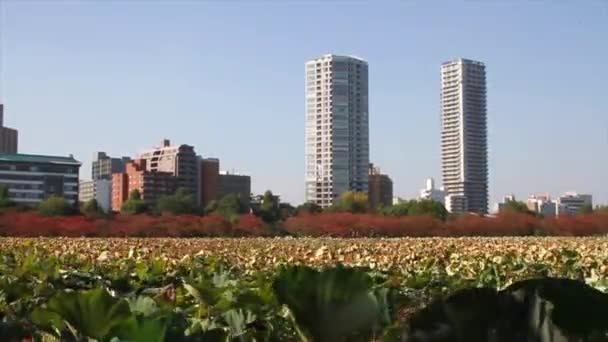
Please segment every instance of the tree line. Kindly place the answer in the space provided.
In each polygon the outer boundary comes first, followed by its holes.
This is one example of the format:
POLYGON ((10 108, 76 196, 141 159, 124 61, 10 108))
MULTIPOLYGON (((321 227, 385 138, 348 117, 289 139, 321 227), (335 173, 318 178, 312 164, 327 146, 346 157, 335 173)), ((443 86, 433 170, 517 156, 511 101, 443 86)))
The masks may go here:
MULTIPOLYGON (((158 215, 164 214, 179 215, 203 215, 218 214, 234 224, 243 214, 252 214, 258 217, 268 224, 275 224, 291 217, 305 214, 312 215, 323 213, 337 213, 368 214, 391 217, 418 216, 428 216, 443 221, 447 220, 451 216, 442 203, 428 199, 418 200, 402 200, 392 205, 387 206, 381 205, 375 208, 370 206, 367 194, 359 192, 346 192, 336 199, 333 205, 327 208, 308 202, 295 207, 282 201, 269 190, 262 195, 247 199, 242 198, 240 194, 229 194, 218 200, 211 201, 206 207, 202 208, 196 205, 193 195, 181 187, 173 194, 161 196, 153 205, 143 199, 139 190, 133 190, 121 208, 120 213, 127 215, 139 215, 143 214, 158 215)), ((103 212, 95 198, 78 206, 72 205, 61 196, 53 195, 41 202, 36 209, 38 213, 44 216, 64 216, 82 214, 91 217, 107 217, 112 215, 103 212)), ((528 209, 525 203, 517 201, 507 201, 502 208, 502 212, 524 214, 535 216, 541 216, 528 209)), ((11 200, 8 187, 0 185, 0 208, 19 207, 11 200)), ((608 207, 598 207, 585 206, 580 209, 579 214, 589 214, 595 212, 608 213, 608 207)))

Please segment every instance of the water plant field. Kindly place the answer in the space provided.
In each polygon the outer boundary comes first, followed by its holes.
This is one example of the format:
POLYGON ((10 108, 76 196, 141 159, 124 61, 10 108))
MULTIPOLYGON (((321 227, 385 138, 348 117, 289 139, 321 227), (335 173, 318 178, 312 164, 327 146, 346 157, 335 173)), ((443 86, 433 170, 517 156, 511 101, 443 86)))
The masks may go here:
MULTIPOLYGON (((353 331, 349 340, 389 340, 411 314, 433 299, 466 287, 486 286, 501 289, 518 280, 543 276, 564 277, 580 280, 602 291, 608 291, 608 238, 537 238, 405 238, 383 239, 267 238, 188 239, 138 238, 118 239, 52 238, 0 238, 0 340, 20 340, 24 338, 74 340, 90 338, 100 341, 186 341, 195 340, 224 341, 237 338, 244 341, 283 340, 318 340, 314 331, 293 316, 297 300, 308 301, 312 297, 326 301, 325 309, 342 306, 354 288, 368 294, 375 311, 371 328, 353 331), (295 265, 310 266, 305 272, 294 273, 295 265), (330 284, 331 290, 314 290, 322 284, 330 284), (336 267, 339 263, 356 269, 336 267)), ((312 309, 311 314, 323 316, 312 309)))

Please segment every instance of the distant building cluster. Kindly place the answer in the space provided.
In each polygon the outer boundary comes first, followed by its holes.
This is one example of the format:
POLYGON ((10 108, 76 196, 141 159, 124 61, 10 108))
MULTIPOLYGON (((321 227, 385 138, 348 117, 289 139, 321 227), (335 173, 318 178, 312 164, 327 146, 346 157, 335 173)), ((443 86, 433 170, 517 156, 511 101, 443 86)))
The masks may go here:
POLYGON ((153 206, 161 196, 174 194, 178 189, 183 189, 193 197, 196 205, 203 206, 228 194, 235 193, 241 198, 244 204, 249 204, 251 193, 251 176, 221 171, 219 158, 203 158, 196 154, 193 145, 172 145, 169 140, 163 140, 160 145, 142 153, 135 158, 127 157, 112 157, 103 152, 96 153, 91 166, 90 180, 80 180, 80 171, 81 163, 72 156, 55 156, 17 153, 17 131, 3 126, 4 106, 0 103, 0 185, 7 187, 10 199, 20 205, 35 206, 52 195, 61 196, 74 206, 95 199, 103 211, 119 211, 133 190, 138 190, 143 200, 153 206))
MULTIPOLYGON (((544 194, 530 195, 525 203, 526 208, 531 212, 547 217, 553 217, 563 215, 574 215, 580 212, 584 207, 588 207, 592 208, 593 204, 592 195, 588 194, 580 194, 573 192, 566 192, 566 193, 554 200, 552 200, 550 194, 544 194)), ((497 212, 504 212, 508 207, 508 202, 513 202, 517 201, 514 195, 509 195, 504 197, 503 201, 497 204, 496 209, 497 212)))
POLYGON ((160 197, 173 194, 179 189, 183 189, 194 198, 196 206, 206 206, 212 201, 217 200, 230 193, 238 194, 247 204, 251 195, 251 176, 231 174, 226 172, 220 172, 219 159, 213 158, 203 158, 195 153, 194 146, 186 145, 172 145, 169 140, 163 140, 160 146, 144 152, 135 159, 126 163, 123 171, 112 173, 112 182, 111 209, 118 212, 134 190, 138 190, 142 199, 153 206, 160 197))

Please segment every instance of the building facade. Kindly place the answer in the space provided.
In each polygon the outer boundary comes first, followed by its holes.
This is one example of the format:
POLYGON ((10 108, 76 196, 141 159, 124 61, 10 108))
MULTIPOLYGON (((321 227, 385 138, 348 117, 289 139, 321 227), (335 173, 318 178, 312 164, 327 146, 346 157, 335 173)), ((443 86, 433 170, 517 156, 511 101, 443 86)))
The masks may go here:
POLYGON ((503 201, 496 204, 496 212, 501 213, 505 211, 508 207, 509 202, 515 202, 517 201, 515 195, 513 194, 509 194, 503 198, 503 201))
POLYGON ((452 203, 448 205, 446 197, 446 206, 454 212, 475 212, 484 214, 488 212, 488 176, 487 143, 486 77, 485 65, 480 62, 464 59, 458 59, 443 64, 441 68, 441 121, 442 175, 444 188, 452 203))
POLYGON ((182 188, 195 198, 196 204, 200 206, 200 178, 201 174, 200 169, 200 158, 196 154, 193 146, 185 145, 171 145, 170 141, 165 139, 160 146, 152 150, 142 153, 139 158, 146 161, 146 170, 153 173, 158 172, 169 173, 177 177, 178 188, 182 188))
POLYGON ((369 169, 368 194, 368 198, 371 208, 376 208, 380 205, 387 206, 391 206, 393 199, 393 183, 391 179, 388 175, 381 173, 380 169, 373 166, 373 164, 370 164, 369 169))
POLYGON ((219 199, 219 159, 213 158, 206 158, 201 160, 201 165, 200 169, 201 175, 201 187, 200 191, 201 195, 201 205, 204 209, 210 202, 219 199))
POLYGON ((467 204, 467 197, 466 197, 462 195, 446 195, 445 200, 445 206, 446 210, 450 213, 463 213, 467 212, 468 205, 467 204))
POLYGON ((18 131, 14 129, 10 128, 4 126, 4 108, 3 104, 0 104, 0 153, 16 154, 18 151, 18 131))
POLYGON ((35 206, 50 196, 55 195, 64 197, 68 202, 74 205, 78 205, 79 169, 81 164, 71 156, 67 157, 23 154, 0 154, 0 184, 8 187, 11 200, 20 205, 28 205, 35 206))
POLYGON ((592 199, 592 195, 588 194, 580 194, 573 192, 568 192, 561 196, 557 199, 558 215, 566 214, 569 215, 576 215, 583 207, 588 206, 592 207, 593 203, 592 199))
POLYGON ((552 201, 550 194, 540 194, 538 195, 530 195, 526 201, 526 205, 529 210, 535 213, 543 215, 545 217, 553 217, 557 215, 559 206, 558 206, 556 201, 552 201))
POLYGON ((306 62, 306 127, 305 132, 306 200, 324 207, 331 206, 334 200, 346 191, 368 192, 369 141, 368 63, 361 59, 347 56, 326 55, 306 62))
POLYGON ((94 198, 97 202, 99 207, 106 213, 112 210, 111 201, 112 203, 112 180, 104 179, 96 179, 98 180, 81 181, 79 184, 79 201, 83 203, 89 202, 94 198))
POLYGON ((239 195, 245 205, 249 205, 250 201, 251 193, 251 177, 247 175, 233 174, 226 172, 222 172, 219 176, 218 198, 220 199, 229 194, 235 194, 239 195))
POLYGON ((428 178, 426 181, 426 187, 420 191, 419 198, 421 200, 432 200, 444 204, 445 202, 445 193, 442 188, 440 189, 435 188, 435 182, 433 178, 428 178))
POLYGON ((120 211, 124 202, 128 200, 130 193, 135 190, 139 191, 142 199, 151 206, 155 205, 157 200, 162 196, 174 194, 179 186, 179 178, 168 172, 153 171, 148 171, 147 166, 147 160, 143 159, 138 159, 126 164, 126 169, 124 173, 117 173, 113 175, 112 184, 112 210, 116 211, 120 211))
POLYGON ((95 157, 92 163, 92 180, 112 180, 112 175, 115 173, 121 173, 125 172, 125 164, 131 161, 131 157, 114 158, 110 157, 104 152, 97 152, 94 157, 95 157))

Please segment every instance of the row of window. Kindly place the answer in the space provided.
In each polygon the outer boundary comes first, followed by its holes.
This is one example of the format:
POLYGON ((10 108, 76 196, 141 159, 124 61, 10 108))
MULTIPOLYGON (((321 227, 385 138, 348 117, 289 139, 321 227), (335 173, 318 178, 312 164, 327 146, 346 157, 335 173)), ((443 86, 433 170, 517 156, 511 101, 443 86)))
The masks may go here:
POLYGON ((50 165, 42 165, 20 164, 14 164, 0 163, 0 170, 5 171, 11 171, 34 172, 62 173, 65 174, 78 174, 78 168, 70 166, 50 165))

